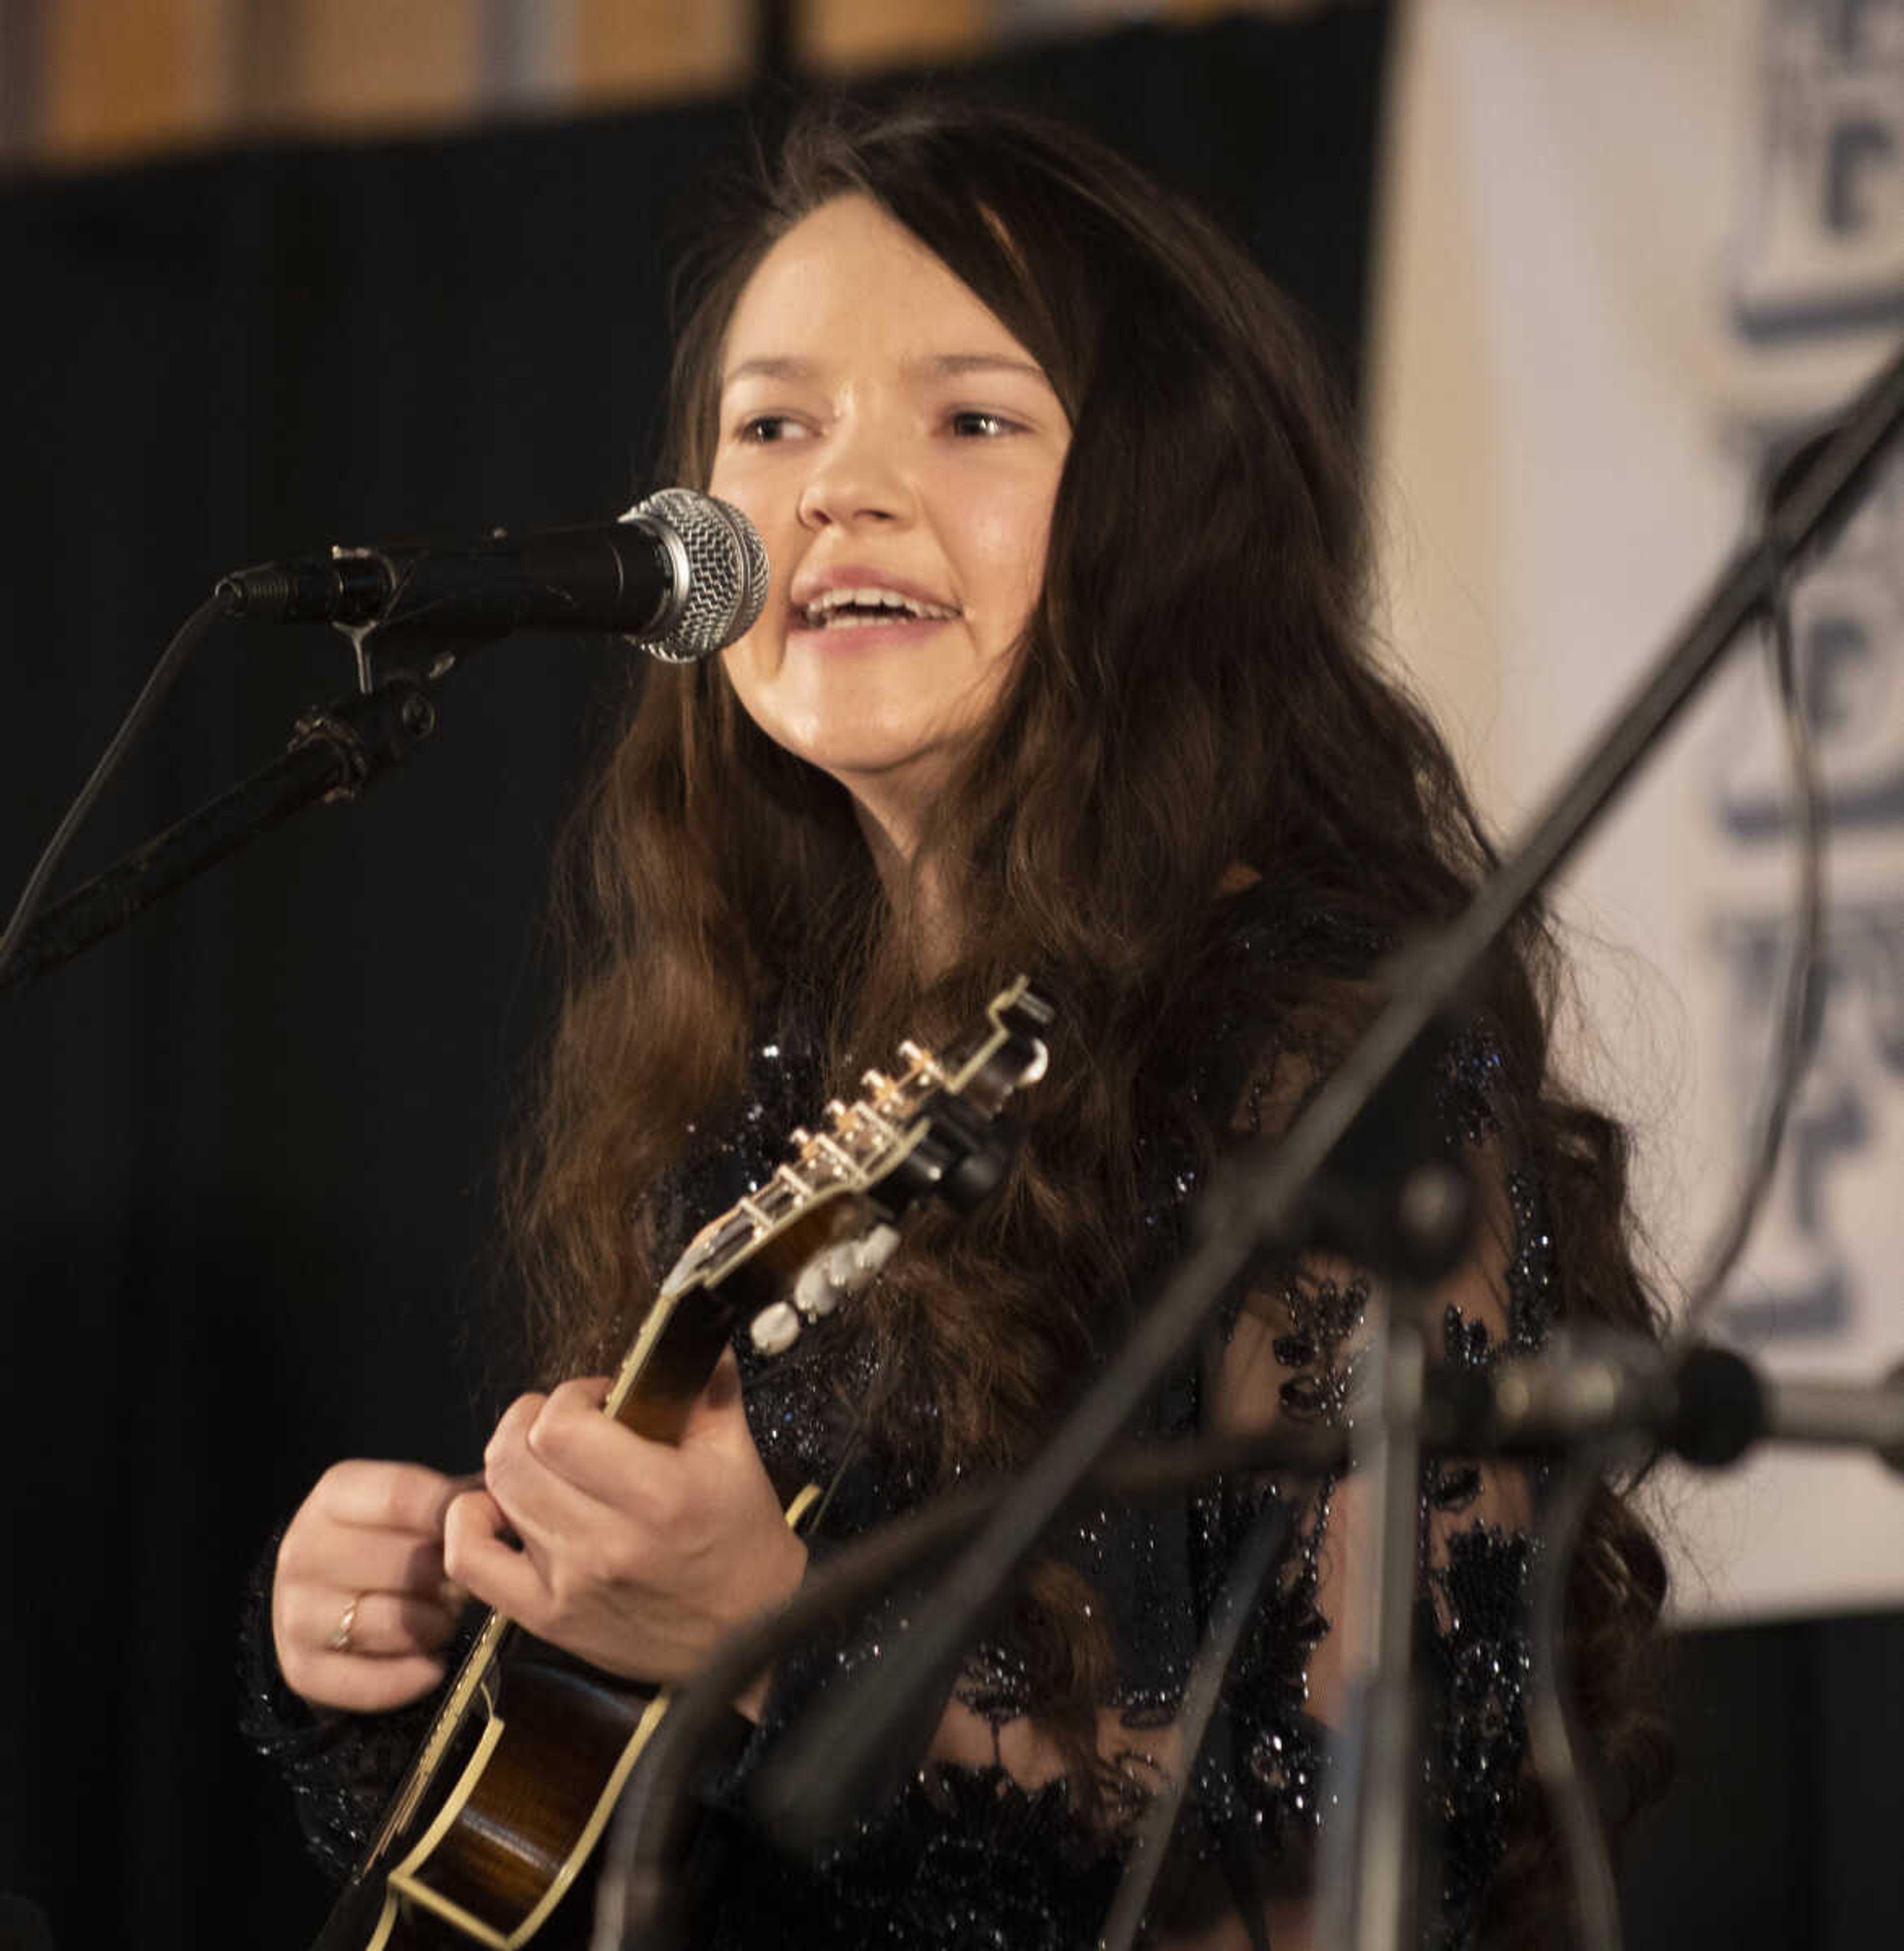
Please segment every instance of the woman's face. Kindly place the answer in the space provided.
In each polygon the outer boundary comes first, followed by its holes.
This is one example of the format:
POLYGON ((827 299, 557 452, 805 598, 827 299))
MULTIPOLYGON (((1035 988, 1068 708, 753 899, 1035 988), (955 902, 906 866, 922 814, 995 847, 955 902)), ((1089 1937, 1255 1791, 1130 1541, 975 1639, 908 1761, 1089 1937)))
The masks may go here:
POLYGON ((773 566, 773 592, 757 624, 725 654, 726 670, 746 710, 770 738, 842 782, 893 844, 908 852, 920 813, 983 723, 1000 691, 1041 580, 1050 514, 1071 430, 1052 386, 1023 346, 941 261, 867 198, 848 195, 819 208, 774 245, 743 290, 723 346, 719 437, 709 489, 744 510, 760 531, 773 566))

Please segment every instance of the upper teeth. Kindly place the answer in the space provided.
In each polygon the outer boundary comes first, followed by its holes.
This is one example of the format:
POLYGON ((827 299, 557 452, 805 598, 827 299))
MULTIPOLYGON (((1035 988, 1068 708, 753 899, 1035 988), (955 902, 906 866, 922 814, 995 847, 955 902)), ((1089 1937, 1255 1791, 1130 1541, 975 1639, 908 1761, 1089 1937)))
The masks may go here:
POLYGON ((829 588, 804 605, 808 620, 824 622, 835 611, 852 606, 883 607, 901 610, 912 616, 930 620, 948 620, 958 614, 956 610, 932 604, 882 585, 829 588))

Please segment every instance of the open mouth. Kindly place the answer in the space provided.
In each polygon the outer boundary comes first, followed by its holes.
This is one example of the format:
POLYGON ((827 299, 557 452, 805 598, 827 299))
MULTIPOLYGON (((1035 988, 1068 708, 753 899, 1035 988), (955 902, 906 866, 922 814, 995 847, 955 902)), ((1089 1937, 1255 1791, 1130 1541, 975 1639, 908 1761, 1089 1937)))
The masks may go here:
POLYGON ((874 585, 830 588, 794 612, 797 626, 808 629, 832 630, 883 624, 953 620, 960 613, 956 609, 929 603, 893 590, 874 585))

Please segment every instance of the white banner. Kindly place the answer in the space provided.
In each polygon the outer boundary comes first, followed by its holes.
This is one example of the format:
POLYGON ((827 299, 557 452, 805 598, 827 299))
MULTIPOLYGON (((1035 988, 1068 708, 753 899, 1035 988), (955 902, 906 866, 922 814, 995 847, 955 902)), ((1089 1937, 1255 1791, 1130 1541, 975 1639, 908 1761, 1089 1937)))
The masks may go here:
MULTIPOLYGON (((1376 408, 1395 648, 1447 718, 1497 827, 1511 835, 1630 687, 1746 530, 1769 453, 1849 393, 1904 341, 1904 0, 1417 0, 1399 48, 1381 286, 1376 408)), ((1721 1316, 1723 1333, 1780 1373, 1872 1380, 1904 1359, 1904 457, 1890 460, 1876 499, 1799 587, 1794 607, 1805 689, 1831 808, 1829 961, 1821 1034, 1772 1194, 1721 1316)), ((1794 880, 1787 790, 1762 646, 1743 648, 1568 879, 1561 908, 1581 933, 1587 1036, 1574 1068, 1632 1120, 1642 1148, 1642 1208, 1661 1260, 1688 1278, 1734 1185, 1771 1041, 1769 1010, 1794 880)), ((1738 1617, 1892 1605, 1904 1600, 1904 1481, 1867 1459, 1781 1451, 1719 1479, 1676 1476, 1665 1486, 1681 1615, 1738 1617)))

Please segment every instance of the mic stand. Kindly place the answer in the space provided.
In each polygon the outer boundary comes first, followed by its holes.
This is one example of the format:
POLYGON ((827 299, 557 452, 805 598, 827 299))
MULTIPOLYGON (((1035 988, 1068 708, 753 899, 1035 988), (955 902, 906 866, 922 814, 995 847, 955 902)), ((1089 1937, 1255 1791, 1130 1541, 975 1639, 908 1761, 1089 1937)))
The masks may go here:
MULTIPOLYGON (((676 1697, 645 1748, 619 1801, 604 1856, 591 1951, 670 1951, 682 1942, 686 1922, 679 1870, 691 1839, 699 1800, 732 1711, 729 1703, 791 1650, 847 1629, 876 1599, 893 1592, 968 1537, 1010 1498, 1010 1480, 966 1484, 851 1541, 816 1570, 784 1605, 724 1639, 676 1697)), ((1347 1444, 1334 1430, 1290 1426, 1254 1434, 1205 1437, 1184 1444, 1138 1446, 1097 1465, 1085 1487, 1100 1497, 1135 1503, 1178 1497, 1213 1476, 1271 1472, 1310 1481, 1341 1469, 1347 1461, 1347 1444)))
MULTIPOLYGON (((1677 1353, 1634 1337, 1597 1338, 1588 1350, 1509 1359, 1486 1378, 1432 1364, 1425 1370, 1421 1435, 1427 1453, 1550 1459, 1643 1437, 1703 1470, 1725 1468, 1761 1442, 1867 1449, 1904 1475, 1904 1362, 1875 1387, 1835 1382, 1771 1381, 1737 1354, 1704 1345, 1677 1353)), ((728 1704, 790 1650, 847 1628, 866 1608, 966 1538, 1010 1500, 1013 1485, 1003 1479, 961 1487, 844 1545, 781 1607, 727 1637, 679 1692, 641 1756, 618 1803, 605 1849, 591 1951, 673 1951, 685 1929, 680 1875, 702 1792, 733 1712, 728 1704)), ((1208 1436, 1116 1453, 1094 1468, 1088 1487, 1097 1497, 1132 1502, 1176 1497, 1213 1477, 1272 1474, 1313 1481, 1340 1471, 1350 1460, 1350 1445, 1336 1429, 1284 1424, 1253 1434, 1208 1436)))
POLYGON ((24 983, 128 924, 136 916, 310 803, 356 800, 434 732, 438 720, 434 695, 457 662, 457 653, 437 648, 421 671, 401 669, 374 682, 370 655, 385 639, 376 632, 352 632, 360 683, 357 691, 306 711, 298 718, 283 755, 146 842, 47 909, 20 938, 17 951, 0 976, 0 988, 24 983))
POLYGON ((1378 1306, 1372 1347, 1374 1415, 1369 1434, 1351 1428, 1351 1459, 1373 1486, 1374 1525, 1358 1600, 1374 1662, 1352 1716, 1347 1821, 1328 1826, 1324 1843, 1335 1873, 1325 1880, 1333 1912, 1325 1917, 1322 1941, 1347 1951, 1384 1951, 1416 1942, 1419 1882, 1412 1793, 1421 1717, 1414 1674, 1414 1624, 1429 1369, 1427 1314, 1432 1288, 1463 1262, 1475 1230, 1475 1190, 1442 1128, 1437 1107, 1445 1068, 1440 1038, 1419 1035, 1334 1147, 1306 1193, 1302 1244, 1337 1252, 1375 1275, 1378 1306))
POLYGON ((1411 1786, 1419 1720, 1413 1665, 1413 1626, 1427 1356, 1423 1291, 1399 1284, 1386 1295, 1380 1340, 1375 1431, 1366 1445, 1351 1439, 1355 1464, 1368 1470, 1375 1487, 1372 1550, 1361 1565, 1367 1585, 1360 1597, 1374 1663, 1350 1718, 1354 1738, 1341 1747, 1351 1771, 1340 1793, 1350 1818, 1324 1828, 1329 1867, 1322 1884, 1326 1905, 1320 1942, 1350 1951, 1386 1951, 1417 1942, 1418 1869, 1411 1786))
POLYGON ((801 1803, 783 1792, 775 1809, 794 1844, 839 1832, 862 1800, 894 1728, 914 1724, 922 1704, 950 1684, 982 1612, 1023 1565, 1085 1478, 1194 1341, 1219 1298, 1263 1244, 1291 1240, 1306 1191, 1336 1144, 1437 1013, 1453 1004, 1518 914, 1571 855, 1601 812, 1675 720, 1743 628, 1766 610, 1792 563, 1829 538, 1856 507, 1881 452, 1904 422, 1904 355, 1897 356, 1865 387, 1825 446, 1777 502, 1756 541, 1741 548, 1598 741, 1565 778, 1527 837, 1485 882, 1459 918, 1413 951, 1394 983, 1390 1002, 1278 1144, 1244 1162, 1200 1203, 1202 1237, 1156 1298, 1117 1356, 1019 1480, 1016 1497, 997 1512, 925 1598, 909 1638, 813 1715, 799 1742, 801 1803))

